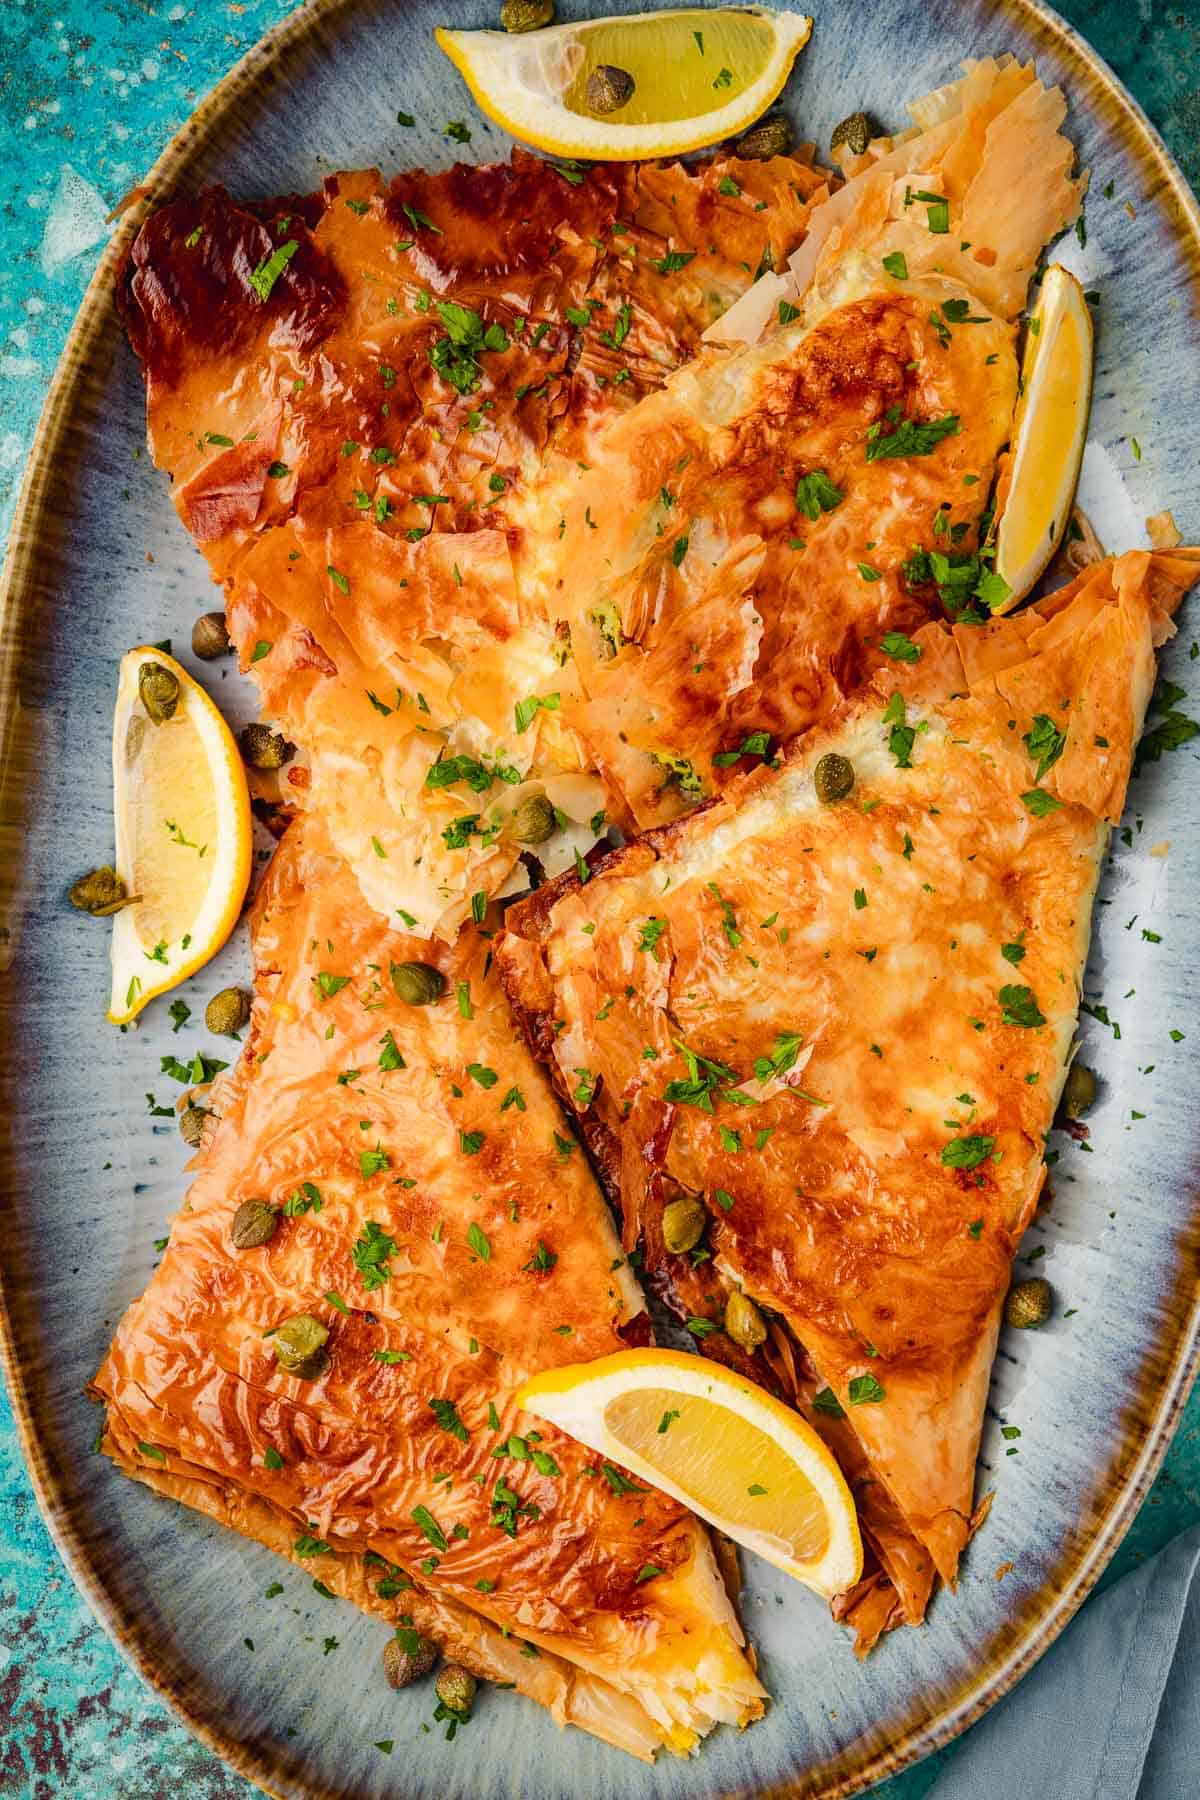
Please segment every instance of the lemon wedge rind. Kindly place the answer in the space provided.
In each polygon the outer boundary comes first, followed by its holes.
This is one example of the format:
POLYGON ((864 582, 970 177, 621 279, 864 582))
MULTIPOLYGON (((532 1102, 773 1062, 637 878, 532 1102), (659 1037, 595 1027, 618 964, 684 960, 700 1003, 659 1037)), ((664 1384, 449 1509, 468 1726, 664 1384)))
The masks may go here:
POLYGON ((481 111, 513 137, 556 156, 598 160, 635 160, 683 154, 744 132, 776 100, 811 33, 812 18, 757 6, 737 9, 683 9, 570 23, 529 33, 436 29, 434 38, 459 71, 481 111), (653 79, 640 79, 638 112, 652 106, 657 84, 683 83, 696 100, 685 117, 622 119, 619 114, 592 115, 574 110, 565 102, 590 62, 634 62, 638 35, 649 33, 656 48, 653 79), (744 87, 718 54, 724 23, 732 33, 767 26, 765 55, 744 87), (678 53, 662 49, 665 34, 678 37, 678 53), (697 53, 697 33, 707 47, 697 53))
POLYGON ((113 731, 115 866, 130 893, 145 896, 113 916, 109 1020, 117 1025, 130 1023, 152 999, 178 985, 210 960, 227 940, 238 918, 251 872, 252 828, 249 794, 243 764, 231 731, 212 700, 179 663, 160 649, 140 645, 121 658, 113 731), (148 718, 138 696, 138 672, 145 662, 157 662, 174 674, 181 687, 174 717, 158 726, 148 718), (169 798, 164 801, 155 783, 156 767, 170 770, 169 798))
POLYGON ((674 1497, 712 1525, 828 1599, 849 1589, 862 1575, 862 1546, 853 1499, 838 1464, 818 1434, 799 1414, 750 1381, 719 1364, 684 1352, 649 1347, 546 1371, 528 1380, 516 1394, 517 1405, 558 1427, 639 1478, 674 1497), (714 1505, 701 1468, 682 1466, 672 1447, 697 1443, 701 1433, 706 1449, 737 1440, 736 1467, 719 1469, 726 1500, 714 1505), (820 1547, 814 1555, 795 1554, 797 1516, 785 1517, 773 1496, 786 1488, 801 1497, 808 1522, 820 1515, 820 1547), (670 1421, 631 1433, 621 1426, 640 1392, 653 1402, 651 1415, 670 1421), (678 1423, 688 1405, 702 1410, 681 1428, 678 1423))
POLYGON ((1009 612, 1029 593, 1059 547, 1067 529, 1086 440, 1092 384, 1093 332, 1090 310, 1078 279, 1057 263, 1046 270, 1037 305, 1030 317, 1022 368, 1022 392, 1015 416, 1007 487, 997 525, 995 569, 1010 590, 997 612, 1009 612))

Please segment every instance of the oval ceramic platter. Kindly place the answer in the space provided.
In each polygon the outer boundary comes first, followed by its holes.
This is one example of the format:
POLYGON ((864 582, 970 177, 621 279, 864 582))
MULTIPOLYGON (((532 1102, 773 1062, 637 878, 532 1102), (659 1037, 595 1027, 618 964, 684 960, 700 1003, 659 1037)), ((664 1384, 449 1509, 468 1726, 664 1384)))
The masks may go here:
MULTIPOLYGON (((3 954, 3 1280, 13 1396, 43 1508, 73 1575, 123 1650, 209 1745, 267 1789, 284 1796, 470 1796, 852 1794, 951 1737, 1003 1692, 1052 1640, 1112 1555, 1160 1460, 1197 1364, 1195 1059, 1200 852, 1194 744, 1162 758, 1138 778, 1105 875, 1086 990, 1101 1017, 1083 1019, 1086 1054, 1104 1080, 1087 1150, 1056 1136, 1055 1192, 1023 1248, 1061 1295, 1061 1314, 1041 1334, 1005 1334, 997 1363, 979 1479, 997 1500, 967 1559, 958 1594, 939 1596, 925 1630, 895 1632, 862 1667, 816 1597, 748 1556, 743 1612, 774 1704, 753 1730, 717 1732, 695 1761, 663 1760, 653 1772, 501 1691, 486 1693, 464 1741, 421 1731, 428 1695, 390 1693, 377 1670, 384 1627, 317 1594, 298 1570, 123 1479, 90 1450, 98 1419, 82 1393, 124 1308, 145 1285, 184 1185, 185 1150, 172 1123, 148 1114, 162 1052, 181 1049, 162 1003, 124 1037, 104 1022, 108 934, 65 904, 67 881, 111 855, 108 743, 117 661, 128 645, 171 637, 183 644, 213 591, 145 454, 142 383, 111 308, 111 269, 149 202, 209 181, 250 196, 308 190, 338 167, 446 165, 457 151, 440 133, 447 118, 469 119, 477 159, 504 158, 509 143, 481 119, 431 35, 435 24, 492 24, 495 0, 317 0, 269 37, 202 106, 135 198, 82 310, 42 423, 14 534, 3 613, 4 831, 3 954)), ((1101 64, 1055 15, 1019 0, 809 0, 816 27, 785 98, 799 135, 827 145, 833 123, 864 104, 889 129, 905 123, 904 101, 952 78, 962 57, 1013 50, 1066 89, 1079 157, 1094 172, 1085 229, 1058 252, 1100 296, 1095 404, 1080 497, 1109 548, 1145 543, 1145 515, 1171 507, 1186 538, 1200 535, 1194 468, 1196 371, 1200 368, 1200 214, 1151 127, 1101 64)), ((1165 675, 1188 687, 1200 623, 1194 599, 1164 660, 1165 675)), ((198 1017, 206 994, 245 969, 237 936, 215 969, 183 991, 198 1017)), ((202 676, 237 723, 250 714, 249 686, 206 665, 202 676)))

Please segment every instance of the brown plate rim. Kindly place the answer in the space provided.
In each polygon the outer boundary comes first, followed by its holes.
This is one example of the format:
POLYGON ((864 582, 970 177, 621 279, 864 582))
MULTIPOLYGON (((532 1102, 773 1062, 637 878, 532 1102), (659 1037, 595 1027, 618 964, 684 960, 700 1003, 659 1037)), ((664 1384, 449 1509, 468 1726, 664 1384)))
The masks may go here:
MULTIPOLYGON (((19 706, 14 675, 16 629, 34 588, 34 568, 56 455, 70 415, 75 372, 91 356, 112 315, 114 275, 148 212, 186 173, 190 160, 249 101, 261 102, 264 90, 280 77, 286 57, 356 0, 308 0, 261 39, 205 97, 163 151, 147 177, 122 201, 119 224, 85 292, 42 410, 17 503, 0 585, 0 785, 7 803, 19 706)), ((1168 1367, 1144 1380, 1123 1427, 1127 1472, 1098 1529, 1054 1583, 1054 1598, 1024 1629, 1021 1644, 999 1649, 937 1717, 914 1721, 900 1739, 856 1762, 852 1748, 816 1778, 800 1775, 769 1791, 781 1800, 845 1800, 951 1742, 1014 1686, 1063 1630, 1099 1579, 1128 1530, 1162 1462, 1200 1368, 1200 1306, 1184 1253, 1178 1267, 1179 1298, 1191 1297, 1171 1344, 1160 1344, 1146 1362, 1168 1367)), ((189 1686, 163 1666, 145 1625, 112 1600, 62 1491, 37 1429, 32 1394, 24 1374, 0 1256, 0 1347, 19 1439, 43 1519, 72 1579, 123 1656, 204 1745, 234 1771, 281 1800, 294 1770, 229 1734, 196 1703, 189 1686)), ((1173 214, 1195 306, 1200 312, 1200 207, 1155 127, 1104 61, 1066 21, 1038 0, 992 0, 995 10, 1074 69, 1088 102, 1143 170, 1148 188, 1173 214)), ((308 1786, 309 1800, 345 1800, 337 1789, 308 1786)))

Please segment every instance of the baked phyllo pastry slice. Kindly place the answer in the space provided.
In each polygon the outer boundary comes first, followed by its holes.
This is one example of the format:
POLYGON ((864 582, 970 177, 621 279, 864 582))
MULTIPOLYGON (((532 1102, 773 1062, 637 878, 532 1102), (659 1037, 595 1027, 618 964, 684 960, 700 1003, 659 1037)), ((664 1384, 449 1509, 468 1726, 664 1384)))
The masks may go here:
POLYGON ((597 781, 579 783, 581 749, 563 721, 576 691, 566 640, 516 571, 529 551, 522 495, 550 457, 573 471, 603 420, 630 409, 694 351, 705 328, 750 285, 757 265, 783 266, 828 179, 797 158, 716 159, 701 168, 564 168, 517 151, 511 164, 409 172, 386 185, 375 170, 337 174, 314 195, 239 205, 220 189, 171 202, 143 225, 117 291, 122 313, 146 377, 150 452, 171 477, 180 516, 226 592, 227 625, 242 662, 259 682, 266 715, 301 751, 301 761, 260 785, 320 812, 374 907, 450 937, 469 914, 470 894, 524 881, 522 855, 556 871, 594 843, 605 798, 597 781), (511 819, 528 799, 541 799, 542 830, 511 819))
POLYGON ((583 702, 568 709, 592 760, 642 829, 679 815, 783 740, 821 720, 868 675, 890 633, 910 633, 931 616, 986 616, 1004 598, 988 547, 990 493, 1017 402, 1016 322, 1043 245, 1075 218, 1085 183, 1071 177, 1072 146, 1059 132, 1064 100, 1018 65, 987 63, 941 97, 914 106, 928 128, 856 160, 853 178, 810 212, 805 240, 780 272, 767 272, 707 335, 719 343, 602 431, 569 482, 557 471, 540 523, 541 539, 556 552, 539 571, 547 609, 567 623, 583 702))
POLYGON ((547 887, 510 910, 497 956, 508 992, 615 1192, 626 1250, 641 1241, 648 1279, 681 1306, 702 1350, 744 1358, 855 1439, 851 1484, 878 1483, 879 1512, 863 1529, 881 1547, 891 1524, 893 1566, 908 1566, 908 1612, 921 1611, 924 1573, 907 1557, 914 1540, 949 1583, 970 1530, 977 1448, 1009 1264, 1044 1184, 1043 1147, 1071 1056, 1095 888, 1110 828, 1118 818, 1169 615, 1200 571, 1200 550, 1177 550, 1102 561, 1044 603, 982 626, 928 624, 836 715, 700 810, 547 887), (676 1230, 678 1201, 703 1202, 708 1222, 683 1245, 676 1230))
POLYGON ((686 1510, 515 1407, 514 1391, 535 1370, 615 1352, 649 1333, 642 1300, 584 1156, 513 1022, 489 963, 488 937, 470 930, 453 950, 392 932, 360 901, 353 877, 310 820, 284 838, 252 914, 259 991, 241 1060, 216 1091, 193 1181, 152 1284, 123 1319, 93 1389, 108 1404, 103 1446, 127 1472, 291 1554, 323 1585, 444 1642, 477 1673, 515 1682, 557 1714, 641 1755, 691 1748, 715 1722, 746 1723, 760 1714, 764 1700, 705 1530, 686 1510))

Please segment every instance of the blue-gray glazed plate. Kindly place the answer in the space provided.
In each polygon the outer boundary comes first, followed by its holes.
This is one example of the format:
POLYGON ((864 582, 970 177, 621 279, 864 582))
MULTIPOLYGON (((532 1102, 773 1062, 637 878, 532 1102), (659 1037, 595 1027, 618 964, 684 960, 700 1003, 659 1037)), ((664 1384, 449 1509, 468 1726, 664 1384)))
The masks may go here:
MULTIPOLYGON (((494 0, 314 0, 260 45, 200 108, 134 198, 76 323, 34 447, 0 599, 2 1162, 0 1232, 5 1337, 14 1404, 43 1509, 76 1581, 135 1666, 227 1762, 279 1796, 561 1796, 855 1793, 957 1733, 1011 1685, 1062 1628, 1115 1549, 1160 1462, 1198 1362, 1195 1056, 1200 870, 1194 747, 1185 746, 1138 778, 1104 878, 1087 988, 1112 1023, 1084 1019, 1085 1051, 1104 1081, 1087 1149, 1056 1139, 1055 1195, 1024 1246, 1062 1295, 1063 1311, 1045 1331, 1001 1342, 979 1472, 996 1505, 968 1554, 957 1595, 940 1595, 924 1630, 894 1632, 863 1666, 816 1598, 750 1557, 744 1608, 774 1705, 751 1731, 717 1733, 694 1762, 664 1761, 652 1772, 500 1691, 485 1695, 468 1734, 451 1744, 421 1730, 425 1696, 391 1693, 376 1675, 382 1629, 250 1544, 134 1486, 89 1452, 97 1418, 81 1394, 122 1311, 144 1285, 182 1190, 184 1150, 172 1125, 147 1114, 159 1054, 180 1047, 161 1006, 123 1037, 106 1024, 107 938, 64 904, 67 880, 111 854, 108 734, 118 658, 130 644, 187 635, 213 592, 145 455, 142 385, 111 306, 112 271, 147 208, 171 192, 216 180, 245 196, 309 189, 337 167, 447 164, 446 119, 470 119, 474 157, 504 157, 508 142, 479 116, 432 37, 433 26, 493 23, 494 0), (342 1648, 325 1658, 319 1639, 333 1631, 342 1648), (398 107, 421 122, 400 130, 398 107)), ((904 123, 904 100, 951 79, 963 57, 1012 50, 1067 90, 1071 133, 1094 178, 1085 234, 1058 252, 1101 297, 1094 411, 1080 497, 1110 548, 1145 543, 1145 516, 1170 507, 1186 537, 1200 536, 1200 501, 1193 485, 1196 371, 1200 364, 1200 214, 1152 128, 1102 64, 1055 15, 1024 0, 811 0, 816 26, 785 98, 800 135, 826 144, 834 122, 864 105, 888 128, 904 123)), ((250 712, 250 692, 206 665, 202 677, 236 721, 250 712)), ((1193 630, 1187 608, 1164 672, 1186 686, 1193 630)), ((213 974, 240 972, 246 949, 235 937, 213 974)))

